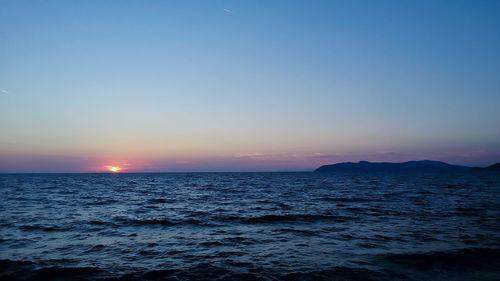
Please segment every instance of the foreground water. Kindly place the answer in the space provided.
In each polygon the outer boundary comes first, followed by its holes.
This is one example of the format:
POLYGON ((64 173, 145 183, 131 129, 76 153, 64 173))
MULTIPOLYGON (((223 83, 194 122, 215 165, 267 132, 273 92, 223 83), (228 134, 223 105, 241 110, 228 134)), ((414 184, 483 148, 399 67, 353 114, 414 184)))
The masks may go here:
POLYGON ((204 279, 255 280, 500 280, 500 178, 498 174, 469 172, 460 174, 383 174, 248 173, 132 174, 74 174, 0 175, 0 280, 91 279, 196 280, 204 279))

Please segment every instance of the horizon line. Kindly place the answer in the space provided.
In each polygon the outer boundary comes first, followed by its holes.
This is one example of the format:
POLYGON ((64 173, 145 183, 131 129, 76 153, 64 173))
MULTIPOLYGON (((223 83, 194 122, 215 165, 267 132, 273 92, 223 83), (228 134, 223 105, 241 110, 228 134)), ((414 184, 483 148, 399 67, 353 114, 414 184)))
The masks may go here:
POLYGON ((110 172, 106 171, 98 172, 0 172, 0 175, 26 174, 172 174, 203 173, 311 173, 316 170, 284 170, 282 171, 150 171, 126 172, 128 171, 120 172, 110 172))
POLYGON ((396 164, 401 164, 411 162, 423 162, 421 161, 439 162, 454 166, 460 166, 466 168, 486 168, 493 165, 500 163, 500 162, 495 162, 491 164, 483 166, 473 166, 457 164, 452 164, 444 161, 425 159, 420 160, 411 160, 400 162, 374 161, 361 160, 357 161, 349 161, 326 164, 320 165, 319 167, 308 170, 280 170, 258 171, 244 171, 246 170, 238 171, 192 171, 130 171, 124 170, 119 172, 103 171, 20 171, 4 172, 0 171, 0 175, 17 174, 150 174, 183 173, 297 173, 314 172, 318 169, 324 166, 329 166, 338 164, 351 163, 355 163, 353 164, 364 162, 385 164, 389 163, 396 164))

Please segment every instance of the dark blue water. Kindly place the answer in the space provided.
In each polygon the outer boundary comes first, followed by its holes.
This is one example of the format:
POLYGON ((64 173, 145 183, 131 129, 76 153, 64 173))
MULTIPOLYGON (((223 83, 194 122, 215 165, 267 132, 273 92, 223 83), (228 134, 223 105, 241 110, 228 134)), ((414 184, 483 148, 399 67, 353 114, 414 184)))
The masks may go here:
POLYGON ((78 174, 0 175, 0 280, 100 280, 110 278, 152 280, 455 280, 500 280, 500 178, 499 174, 466 172, 461 174, 383 174, 247 173, 132 174, 78 174))

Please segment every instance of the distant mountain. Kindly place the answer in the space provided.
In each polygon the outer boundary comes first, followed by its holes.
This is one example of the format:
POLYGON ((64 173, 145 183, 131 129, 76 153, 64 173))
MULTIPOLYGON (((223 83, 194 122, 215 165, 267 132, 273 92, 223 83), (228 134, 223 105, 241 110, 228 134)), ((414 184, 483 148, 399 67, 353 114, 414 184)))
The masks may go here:
POLYGON ((315 172, 372 172, 376 171, 387 172, 448 172, 469 170, 471 168, 465 166, 453 165, 444 162, 427 160, 422 160, 420 161, 410 161, 401 163, 381 162, 374 162, 362 161, 355 163, 351 162, 347 162, 329 165, 324 165, 315 170, 315 172))
POLYGON ((474 170, 485 171, 496 171, 500 172, 500 163, 497 163, 486 167, 478 168, 474 168, 474 170))

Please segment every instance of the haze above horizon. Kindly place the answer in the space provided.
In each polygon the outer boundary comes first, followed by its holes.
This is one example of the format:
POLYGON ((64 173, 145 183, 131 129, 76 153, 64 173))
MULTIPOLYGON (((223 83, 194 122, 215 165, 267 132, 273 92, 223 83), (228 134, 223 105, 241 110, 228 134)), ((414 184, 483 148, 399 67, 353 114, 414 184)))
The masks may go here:
POLYGON ((325 164, 361 160, 399 162, 428 159, 469 166, 484 166, 499 162, 500 156, 500 1, 267 1, 262 3, 246 1, 0 1, 0 172, 96 172, 118 167, 121 172, 311 170, 325 164))

